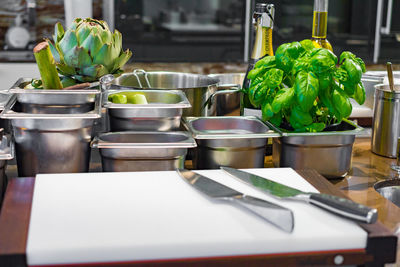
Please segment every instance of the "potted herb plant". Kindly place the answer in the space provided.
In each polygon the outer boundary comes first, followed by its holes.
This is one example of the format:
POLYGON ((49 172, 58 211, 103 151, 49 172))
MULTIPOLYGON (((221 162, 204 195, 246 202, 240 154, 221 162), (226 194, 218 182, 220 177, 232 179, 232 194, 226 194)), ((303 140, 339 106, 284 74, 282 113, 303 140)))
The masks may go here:
POLYGON ((347 51, 342 53, 338 59, 334 53, 327 49, 314 47, 312 40, 304 40, 300 42, 285 43, 278 47, 275 56, 268 56, 257 62, 254 69, 248 73, 248 78, 252 81, 247 93, 253 107, 261 108, 263 120, 267 121, 272 127, 281 132, 282 137, 274 140, 273 149, 273 157, 275 166, 288 166, 296 168, 314 168, 329 177, 340 177, 345 175, 350 168, 351 152, 355 134, 361 130, 358 126, 346 120, 350 115, 353 109, 349 98, 354 98, 361 106, 365 100, 365 90, 361 80, 362 73, 365 72, 365 65, 362 59, 347 51), (321 159, 327 159, 327 165, 321 164, 321 159), (343 136, 349 136, 346 141, 342 141, 343 136))

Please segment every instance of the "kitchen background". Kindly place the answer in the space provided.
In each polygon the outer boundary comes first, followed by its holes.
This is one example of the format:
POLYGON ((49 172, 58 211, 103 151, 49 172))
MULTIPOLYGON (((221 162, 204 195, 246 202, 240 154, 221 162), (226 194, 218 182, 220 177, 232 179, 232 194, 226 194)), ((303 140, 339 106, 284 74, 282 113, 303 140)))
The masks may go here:
MULTIPOLYGON (((92 0, 92 13, 94 18, 106 19, 110 25, 123 33, 124 48, 130 48, 135 53, 131 60, 135 62, 218 62, 245 63, 252 46, 253 30, 250 21, 252 11, 256 0, 112 0, 92 0)), ((328 38, 337 54, 344 50, 349 50, 361 57, 368 63, 383 63, 390 60, 394 63, 400 63, 400 0, 331 0, 329 5, 328 38), (379 53, 374 60, 376 18, 381 9, 383 27, 387 26, 387 14, 391 14, 389 18, 390 29, 379 31, 380 43, 379 53)), ((31 51, 34 45, 42 39, 51 37, 54 23, 58 21, 65 23, 65 3, 71 0, 0 0, 0 61, 9 62, 34 61, 31 51)), ((274 3, 276 9, 273 39, 275 49, 280 43, 308 38, 311 36, 313 0, 268 0, 263 2, 274 3)))

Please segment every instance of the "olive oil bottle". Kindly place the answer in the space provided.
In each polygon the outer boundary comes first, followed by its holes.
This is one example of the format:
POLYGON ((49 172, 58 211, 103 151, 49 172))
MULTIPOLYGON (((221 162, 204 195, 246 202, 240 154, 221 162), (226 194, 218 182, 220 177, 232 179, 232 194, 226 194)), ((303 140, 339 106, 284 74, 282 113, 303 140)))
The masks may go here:
MULTIPOLYGON (((247 79, 247 75, 249 71, 253 69, 256 62, 262 58, 266 56, 273 56, 272 36, 273 26, 274 20, 273 22, 275 12, 273 4, 257 3, 252 19, 256 34, 254 44, 252 51, 251 57, 244 81, 242 87, 244 91, 248 91, 251 81, 247 79)), ((255 108, 250 102, 247 94, 243 92, 241 99, 241 109, 240 111, 241 115, 257 115, 253 113, 255 108)))
POLYGON ((326 39, 327 35, 327 30, 328 8, 328 0, 314 0, 313 22, 312 33, 312 40, 315 46, 317 47, 321 47, 331 50, 329 51, 333 51, 332 47, 329 41, 326 39))

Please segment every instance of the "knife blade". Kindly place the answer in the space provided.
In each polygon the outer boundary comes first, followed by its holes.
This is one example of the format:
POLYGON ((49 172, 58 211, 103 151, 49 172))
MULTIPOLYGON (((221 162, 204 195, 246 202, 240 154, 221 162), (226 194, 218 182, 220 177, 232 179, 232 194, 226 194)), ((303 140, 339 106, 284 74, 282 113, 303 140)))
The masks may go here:
POLYGON ((249 210, 275 226, 289 233, 293 231, 294 225, 294 217, 291 210, 267 201, 244 194, 231 188, 195 172, 184 169, 176 169, 177 173, 188 183, 199 191, 211 198, 228 201, 237 205, 239 205, 249 210))
POLYGON ((347 199, 331 195, 325 194, 304 192, 300 190, 284 185, 266 178, 243 171, 228 167, 222 167, 220 168, 232 176, 249 185, 278 198, 298 200, 307 202, 325 210, 349 219, 364 223, 375 223, 378 216, 377 210, 357 203, 347 199))

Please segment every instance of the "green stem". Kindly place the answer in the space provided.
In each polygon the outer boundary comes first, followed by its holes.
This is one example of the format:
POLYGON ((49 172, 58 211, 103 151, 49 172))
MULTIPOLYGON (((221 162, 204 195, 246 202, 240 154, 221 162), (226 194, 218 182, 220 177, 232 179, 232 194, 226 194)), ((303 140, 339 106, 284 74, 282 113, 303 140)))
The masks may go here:
POLYGON ((55 61, 51 53, 48 43, 44 41, 35 46, 33 50, 34 54, 39 70, 44 89, 61 89, 63 88, 56 68, 55 61))

